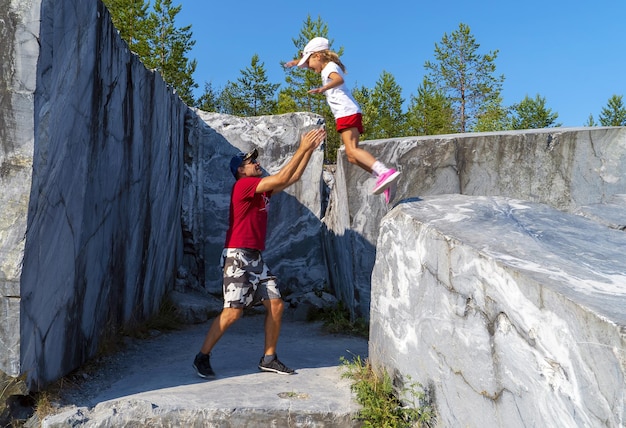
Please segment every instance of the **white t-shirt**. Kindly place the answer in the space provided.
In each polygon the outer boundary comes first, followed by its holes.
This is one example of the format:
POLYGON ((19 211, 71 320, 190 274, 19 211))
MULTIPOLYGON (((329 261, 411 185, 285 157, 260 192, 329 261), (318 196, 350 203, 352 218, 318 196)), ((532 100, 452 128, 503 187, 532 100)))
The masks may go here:
MULTIPOLYGON (((336 87, 329 89, 323 93, 326 95, 327 101, 335 118, 335 119, 361 113, 361 109, 346 86, 344 78, 344 83, 336 87)), ((334 72, 339 74, 343 78, 344 74, 339 66, 335 62, 330 62, 321 70, 322 84, 325 85, 331 81, 330 74, 334 72)))

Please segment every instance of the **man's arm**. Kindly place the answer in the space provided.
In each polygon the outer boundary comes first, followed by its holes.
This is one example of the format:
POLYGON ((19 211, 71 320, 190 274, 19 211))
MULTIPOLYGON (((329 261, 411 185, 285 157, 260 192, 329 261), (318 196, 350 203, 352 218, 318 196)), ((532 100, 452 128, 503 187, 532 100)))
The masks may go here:
POLYGON ((276 193, 281 191, 295 182, 300 179, 308 163, 313 152, 324 140, 326 136, 326 131, 322 128, 318 128, 310 131, 302 136, 299 147, 286 165, 284 165, 278 173, 262 178, 256 189, 256 193, 271 192, 276 193))

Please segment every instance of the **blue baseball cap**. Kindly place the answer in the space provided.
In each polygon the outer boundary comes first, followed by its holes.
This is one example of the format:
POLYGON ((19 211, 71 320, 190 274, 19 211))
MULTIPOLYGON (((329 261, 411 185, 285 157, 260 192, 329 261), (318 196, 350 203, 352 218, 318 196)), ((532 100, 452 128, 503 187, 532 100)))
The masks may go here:
POLYGON ((237 178, 238 169, 245 160, 252 159, 256 159, 258 156, 258 152, 256 148, 252 151, 247 153, 241 152, 231 158, 230 165, 230 170, 234 177, 237 178))

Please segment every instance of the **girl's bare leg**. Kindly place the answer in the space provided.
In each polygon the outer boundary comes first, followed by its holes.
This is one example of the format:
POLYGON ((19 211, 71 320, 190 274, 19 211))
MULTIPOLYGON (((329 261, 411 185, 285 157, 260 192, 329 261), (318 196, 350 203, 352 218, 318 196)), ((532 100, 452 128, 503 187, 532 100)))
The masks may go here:
POLYGON ((350 163, 354 164, 371 173, 372 173, 372 166, 377 160, 368 152, 358 147, 359 137, 360 135, 357 128, 349 128, 341 131, 341 138, 344 145, 347 158, 350 163))

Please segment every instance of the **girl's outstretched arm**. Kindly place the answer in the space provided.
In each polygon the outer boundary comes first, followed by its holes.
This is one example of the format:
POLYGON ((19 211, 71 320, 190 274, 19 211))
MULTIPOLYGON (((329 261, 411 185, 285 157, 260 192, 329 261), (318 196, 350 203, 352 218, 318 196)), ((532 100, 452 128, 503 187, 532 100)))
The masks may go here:
POLYGON ((297 65, 299 61, 298 59, 294 59, 294 60, 289 61, 284 64, 284 67, 290 68, 297 65))
POLYGON ((344 81, 343 77, 339 74, 335 72, 332 72, 329 76, 330 82, 323 86, 318 88, 314 88, 308 91, 308 93, 322 93, 328 90, 329 89, 339 86, 344 83, 344 81))

